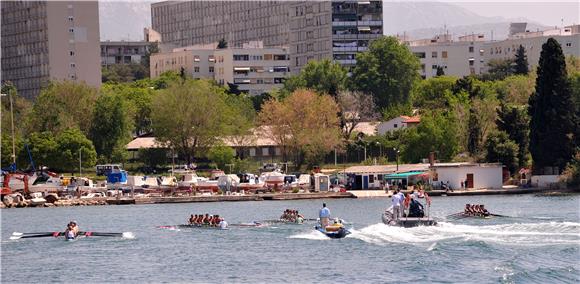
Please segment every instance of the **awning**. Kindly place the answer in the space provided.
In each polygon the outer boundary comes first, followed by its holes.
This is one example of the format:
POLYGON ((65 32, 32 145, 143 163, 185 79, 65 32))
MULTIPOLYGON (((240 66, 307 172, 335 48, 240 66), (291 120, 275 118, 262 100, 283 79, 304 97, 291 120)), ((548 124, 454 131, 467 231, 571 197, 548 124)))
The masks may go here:
POLYGON ((371 28, 368 26, 359 26, 358 29, 360 31, 371 31, 371 28))
POLYGON ((413 172, 397 173, 393 174, 385 175, 384 179, 402 179, 407 178, 411 176, 421 175, 425 174, 429 174, 428 173, 421 171, 411 171, 413 172))
POLYGON ((250 71, 250 67, 234 67, 234 71, 250 71))

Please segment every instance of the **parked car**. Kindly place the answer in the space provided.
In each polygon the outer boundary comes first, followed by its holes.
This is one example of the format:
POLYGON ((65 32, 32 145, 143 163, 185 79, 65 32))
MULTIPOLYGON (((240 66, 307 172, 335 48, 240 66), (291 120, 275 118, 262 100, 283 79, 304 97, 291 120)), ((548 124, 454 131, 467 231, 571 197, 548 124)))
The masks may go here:
POLYGON ((275 163, 266 163, 260 168, 261 172, 270 172, 275 171, 280 169, 280 167, 275 163))

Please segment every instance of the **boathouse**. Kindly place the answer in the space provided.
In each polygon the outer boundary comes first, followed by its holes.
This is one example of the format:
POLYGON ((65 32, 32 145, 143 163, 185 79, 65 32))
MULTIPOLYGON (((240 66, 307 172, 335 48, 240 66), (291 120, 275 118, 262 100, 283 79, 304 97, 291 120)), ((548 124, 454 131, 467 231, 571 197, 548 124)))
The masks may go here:
MULTIPOLYGON (((427 172, 429 168, 428 162, 423 164, 412 164, 390 165, 353 166, 345 169, 344 172, 347 177, 347 187, 351 190, 381 189, 384 183, 386 182, 385 177, 394 174, 399 174, 397 181, 401 180, 402 184, 403 175, 406 173, 412 173, 414 174, 427 172)), ((407 181, 408 174, 405 178, 405 185, 407 181)), ((394 183, 394 179, 390 181, 394 183)))
POLYGON ((437 163, 430 167, 432 183, 435 187, 440 187, 443 182, 455 190, 462 189, 501 189, 503 184, 502 175, 502 164, 496 163, 437 163))

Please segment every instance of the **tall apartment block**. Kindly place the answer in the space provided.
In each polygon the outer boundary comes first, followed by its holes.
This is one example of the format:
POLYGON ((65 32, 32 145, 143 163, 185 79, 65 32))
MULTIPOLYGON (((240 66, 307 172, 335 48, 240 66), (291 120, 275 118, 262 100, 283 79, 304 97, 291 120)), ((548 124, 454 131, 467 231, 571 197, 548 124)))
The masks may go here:
POLYGON ((310 60, 333 59, 348 67, 355 63, 355 53, 366 49, 370 40, 380 37, 383 33, 382 22, 382 1, 341 0, 322 1, 171 1, 156 3, 151 5, 152 29, 160 34, 162 43, 179 47, 216 42, 223 38, 232 46, 238 46, 249 41, 262 41, 266 47, 289 46, 291 70, 294 74, 310 60))
POLYGON ((100 59, 98 1, 1 1, 1 58, 2 82, 10 81, 16 86, 20 95, 29 98, 34 98, 40 93, 40 89, 47 86, 50 80, 62 80, 83 81, 92 86, 100 86, 101 80, 100 59))

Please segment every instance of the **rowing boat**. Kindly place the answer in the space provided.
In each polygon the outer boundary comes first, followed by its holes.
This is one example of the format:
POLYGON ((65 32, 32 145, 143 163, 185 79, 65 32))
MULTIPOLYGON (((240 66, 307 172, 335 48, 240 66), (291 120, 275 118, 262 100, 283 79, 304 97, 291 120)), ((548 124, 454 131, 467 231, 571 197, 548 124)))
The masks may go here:
POLYGON ((31 238, 53 237, 57 238, 60 237, 64 237, 64 240, 70 241, 75 240, 81 237, 115 237, 130 238, 134 238, 133 233, 129 232, 118 233, 98 232, 92 232, 86 231, 88 232, 81 231, 73 238, 65 236, 65 232, 60 232, 48 232, 30 233, 26 233, 14 232, 10 238, 12 240, 31 238))

